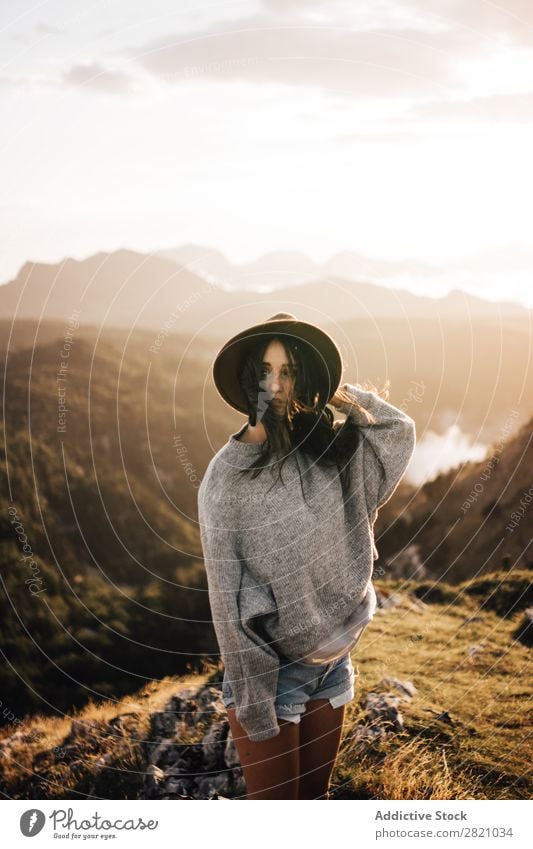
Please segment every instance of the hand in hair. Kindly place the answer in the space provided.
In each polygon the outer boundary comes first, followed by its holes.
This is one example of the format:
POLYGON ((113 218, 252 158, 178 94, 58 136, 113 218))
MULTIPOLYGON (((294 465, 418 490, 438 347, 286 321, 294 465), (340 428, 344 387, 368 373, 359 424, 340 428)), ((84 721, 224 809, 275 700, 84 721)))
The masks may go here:
POLYGON ((358 406, 356 403, 354 398, 341 388, 338 388, 328 403, 337 409, 343 404, 347 403, 354 406, 358 406))

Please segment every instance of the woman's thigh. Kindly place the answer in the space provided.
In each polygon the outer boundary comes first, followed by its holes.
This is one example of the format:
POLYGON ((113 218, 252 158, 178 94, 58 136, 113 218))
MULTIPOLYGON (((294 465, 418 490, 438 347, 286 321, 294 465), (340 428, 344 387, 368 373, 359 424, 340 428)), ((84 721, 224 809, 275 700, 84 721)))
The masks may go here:
POLYGON ((297 799, 299 778, 299 726, 289 721, 278 718, 280 733, 269 740, 258 742, 251 741, 237 719, 234 708, 228 706, 227 710, 230 727, 242 768, 247 791, 247 799, 297 799))
POLYGON ((346 705, 334 708, 327 698, 309 700, 300 724, 300 766, 299 799, 327 798, 330 780, 341 741, 346 705))

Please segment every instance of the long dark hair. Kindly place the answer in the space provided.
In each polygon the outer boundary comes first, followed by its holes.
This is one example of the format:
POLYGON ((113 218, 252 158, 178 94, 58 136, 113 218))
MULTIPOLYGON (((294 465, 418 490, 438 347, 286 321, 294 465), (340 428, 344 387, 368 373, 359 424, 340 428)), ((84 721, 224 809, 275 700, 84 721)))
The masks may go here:
MULTIPOLYGON (((289 335, 261 337, 249 351, 241 364, 239 379, 248 403, 249 422, 253 426, 260 420, 264 426, 267 436, 266 442, 262 443, 260 455, 249 467, 240 470, 241 475, 251 474, 252 478, 256 478, 268 464, 273 472, 277 466, 279 479, 282 480, 282 468, 291 453, 297 449, 310 455, 319 466, 337 467, 343 488, 348 488, 350 484, 350 473, 349 462, 359 444, 361 434, 358 426, 347 417, 345 422, 335 422, 331 409, 327 407, 327 389, 320 377, 323 373, 315 350, 306 342, 289 335), (273 340, 279 341, 285 350, 294 380, 289 395, 284 417, 277 415, 266 393, 260 387, 262 363, 265 350, 273 340)), ((353 398, 341 390, 337 390, 339 396, 348 402, 357 405, 368 425, 375 422, 370 412, 356 403, 353 398)), ((376 391, 374 386, 366 384, 366 388, 370 388, 376 391)))

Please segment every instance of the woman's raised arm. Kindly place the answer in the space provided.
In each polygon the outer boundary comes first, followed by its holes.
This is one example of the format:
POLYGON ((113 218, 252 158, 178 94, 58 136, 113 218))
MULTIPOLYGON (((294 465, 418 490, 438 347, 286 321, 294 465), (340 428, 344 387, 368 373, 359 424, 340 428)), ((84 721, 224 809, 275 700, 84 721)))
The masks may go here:
POLYGON ((358 450, 363 451, 363 462, 364 486, 369 516, 374 521, 378 511, 392 496, 408 466, 414 452, 416 441, 416 428, 414 420, 403 411, 383 399, 373 390, 364 390, 357 385, 344 383, 339 388, 356 402, 355 404, 333 397, 330 403, 346 415, 359 427, 362 439, 358 450), (361 407, 370 412, 375 420, 375 424, 370 424, 361 407))

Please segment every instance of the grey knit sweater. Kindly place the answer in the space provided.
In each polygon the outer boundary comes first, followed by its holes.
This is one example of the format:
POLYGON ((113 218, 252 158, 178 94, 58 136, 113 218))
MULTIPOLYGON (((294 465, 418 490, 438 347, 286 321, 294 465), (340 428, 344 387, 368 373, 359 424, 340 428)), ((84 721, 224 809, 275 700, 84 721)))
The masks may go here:
POLYGON ((282 484, 267 467, 255 480, 235 474, 249 465, 261 450, 260 444, 240 442, 237 438, 247 426, 231 436, 210 461, 198 492, 198 513, 213 624, 236 705, 236 716, 252 741, 263 741, 280 733, 274 705, 281 656, 299 661, 324 644, 351 612, 367 607, 374 559, 378 557, 372 529, 379 509, 395 491, 412 457, 416 437, 414 420, 373 392, 346 383, 341 387, 372 413, 377 423, 370 425, 352 405, 344 404, 338 408, 360 426, 362 441, 350 460, 351 482, 348 491, 343 490, 336 468, 323 468, 301 451, 292 452, 282 469, 282 484), (306 502, 303 498, 298 469, 301 473, 306 502))

